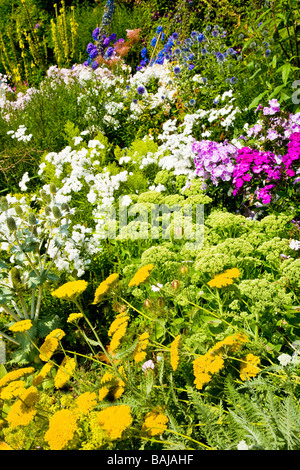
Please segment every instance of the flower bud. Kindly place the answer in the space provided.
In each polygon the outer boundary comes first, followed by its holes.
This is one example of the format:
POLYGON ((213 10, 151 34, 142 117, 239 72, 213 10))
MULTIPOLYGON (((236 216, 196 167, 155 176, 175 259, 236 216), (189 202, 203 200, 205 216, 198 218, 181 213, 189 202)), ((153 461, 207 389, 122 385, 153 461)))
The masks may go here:
POLYGON ((148 299, 147 298, 144 302, 144 306, 147 308, 150 308, 152 304, 152 302, 148 299))
POLYGON ((180 270, 181 274, 185 274, 184 275, 188 273, 188 268, 187 267, 183 265, 183 266, 180 267, 180 270))
POLYGON ((157 300, 157 303, 158 307, 163 308, 165 305, 165 301, 163 297, 159 297, 157 300))
POLYGON ((178 280, 174 280, 172 283, 172 288, 175 290, 179 289, 180 285, 180 282, 178 280))
POLYGON ((6 223, 7 221, 8 230, 9 228, 10 232, 15 232, 17 230, 17 226, 15 221, 13 217, 8 217, 6 223))
POLYGON ((64 203, 61 204, 61 210, 63 211, 70 212, 70 209, 68 204, 64 202, 64 203))
POLYGON ((35 214, 33 213, 29 213, 28 218, 28 223, 31 225, 35 225, 37 224, 37 220, 35 214))
POLYGON ((52 211, 53 214, 56 219, 59 219, 61 216, 62 215, 59 208, 57 207, 59 206, 53 206, 52 211))
POLYGON ((57 189, 55 184, 53 183, 51 183, 49 189, 50 189, 50 193, 52 194, 56 194, 57 189))
POLYGON ((23 212, 22 208, 20 207, 22 206, 16 206, 15 209, 15 211, 18 216, 22 216, 23 212))
POLYGON ((6 197, 2 196, 4 197, 1 197, 0 202, 0 209, 1 211, 5 211, 8 210, 8 206, 9 208, 8 203, 6 197))
POLYGON ((44 210, 46 216, 50 216, 50 215, 52 212, 52 210, 50 206, 46 206, 44 210))

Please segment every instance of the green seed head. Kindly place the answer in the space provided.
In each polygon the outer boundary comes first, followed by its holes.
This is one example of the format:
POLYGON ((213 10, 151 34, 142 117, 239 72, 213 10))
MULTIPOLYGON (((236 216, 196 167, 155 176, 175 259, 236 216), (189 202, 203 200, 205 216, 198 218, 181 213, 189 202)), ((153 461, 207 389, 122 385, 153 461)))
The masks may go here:
POLYGON ((22 216, 23 212, 23 211, 21 207, 22 206, 16 206, 15 209, 16 213, 18 216, 22 216))
POLYGON ((17 230, 17 226, 14 218, 12 217, 8 217, 6 223, 7 221, 8 230, 9 228, 10 232, 15 232, 17 230))
POLYGON ((28 218, 28 223, 31 225, 35 225, 37 224, 37 220, 35 214, 33 213, 29 213, 28 218))
POLYGON ((61 214, 60 210, 57 206, 53 206, 52 211, 55 218, 58 219, 60 218, 62 214, 61 214))
POLYGON ((52 194, 56 194, 57 189, 55 184, 53 183, 51 183, 50 186, 50 193, 52 194))
POLYGON ((8 210, 8 206, 9 208, 7 200, 4 196, 2 198, 1 196, 0 203, 0 211, 4 211, 8 210))
POLYGON ((46 206, 44 212, 45 210, 45 215, 47 216, 51 216, 50 215, 52 212, 52 210, 50 206, 46 206))

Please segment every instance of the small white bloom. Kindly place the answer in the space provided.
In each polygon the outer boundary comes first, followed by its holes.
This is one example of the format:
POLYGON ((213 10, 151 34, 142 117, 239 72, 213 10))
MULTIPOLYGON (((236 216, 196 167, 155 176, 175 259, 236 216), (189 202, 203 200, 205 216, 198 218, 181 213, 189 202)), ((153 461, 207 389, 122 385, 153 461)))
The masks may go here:
POLYGON ((283 366, 285 366, 289 364, 291 362, 292 358, 290 355, 284 353, 282 354, 278 357, 278 359, 279 363, 283 366))
POLYGON ((125 206, 129 206, 132 202, 131 198, 129 197, 131 196, 125 195, 122 199, 122 205, 125 206))
POLYGON ((28 175, 28 172, 25 172, 23 175, 23 176, 20 182, 19 181, 19 185, 22 191, 26 191, 27 190, 26 181, 27 183, 30 179, 28 175))
POLYGON ((154 369, 155 366, 153 361, 151 360, 146 361, 142 366, 142 370, 145 372, 148 369, 154 369))
POLYGON ((299 250, 300 248, 300 241, 292 239, 290 243, 290 245, 289 245, 292 250, 299 250))

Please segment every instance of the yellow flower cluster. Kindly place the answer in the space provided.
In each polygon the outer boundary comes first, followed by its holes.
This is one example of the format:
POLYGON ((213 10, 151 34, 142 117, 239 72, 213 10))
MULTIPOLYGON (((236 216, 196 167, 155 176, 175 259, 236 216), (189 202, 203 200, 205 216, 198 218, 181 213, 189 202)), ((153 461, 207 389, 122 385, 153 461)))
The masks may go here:
POLYGON ((212 280, 207 283, 211 287, 215 287, 219 288, 227 286, 233 283, 233 279, 237 278, 240 276, 240 272, 238 268, 234 268, 227 270, 223 273, 216 275, 212 280))
POLYGON ((17 397, 24 392, 25 386, 25 382, 22 380, 18 380, 11 382, 5 387, 0 391, 0 399, 5 400, 9 400, 17 397))
POLYGON ((110 439, 114 440, 122 437, 123 432, 132 424, 133 419, 131 415, 131 408, 127 405, 123 404, 121 405, 111 406, 106 408, 99 412, 97 416, 97 420, 99 424, 104 430, 106 432, 110 439))
POLYGON ((147 280, 150 275, 151 270, 155 267, 154 266, 153 264, 148 264, 139 269, 130 281, 128 285, 129 287, 136 286, 140 285, 142 283, 146 280, 147 280))
POLYGON ((59 345, 59 342, 57 338, 53 337, 47 337, 49 338, 45 338, 44 342, 41 346, 40 348, 40 352, 39 356, 42 361, 47 362, 49 361, 59 345))
POLYGON ((257 366, 260 362, 260 358, 257 356, 252 355, 254 354, 248 354, 245 359, 245 362, 242 363, 240 369, 240 378, 244 381, 248 380, 252 377, 254 377, 258 374, 260 370, 257 366))
POLYGON ((29 424, 37 413, 37 411, 34 405, 38 401, 39 397, 38 390, 33 386, 31 386, 22 393, 17 401, 11 406, 7 416, 7 421, 12 429, 18 426, 25 426, 29 424))
POLYGON ((67 409, 63 409, 56 412, 50 419, 49 423, 49 427, 44 437, 45 441, 49 444, 51 450, 60 450, 64 449, 73 438, 77 429, 77 418, 76 414, 72 411, 67 409))
POLYGON ((40 352, 39 356, 42 361, 47 362, 49 361, 59 345, 59 342, 65 335, 64 331, 60 329, 55 329, 48 334, 45 339, 44 342, 40 348, 40 352))
POLYGON ((240 349, 244 343, 248 342, 248 337, 243 333, 234 333, 236 334, 230 335, 223 340, 219 342, 214 346, 204 355, 198 357, 193 363, 195 380, 194 382, 197 389, 201 389, 204 385, 210 381, 213 374, 218 373, 224 366, 224 360, 222 356, 225 356, 229 354, 234 353, 240 349))
POLYGON ((74 358, 70 358, 69 356, 65 356, 65 357, 60 365, 60 367, 57 372, 54 378, 54 383, 56 388, 61 388, 66 384, 73 374, 75 370, 76 366, 76 363, 74 358))
MULTIPOLYGON (((103 376, 101 380, 101 387, 99 390, 99 400, 101 401, 109 395, 114 400, 118 399, 123 394, 125 386, 125 382, 121 379, 119 377, 115 377, 111 372, 106 372, 103 376)), ((120 374, 124 374, 124 370, 122 366, 119 369, 120 374)))
POLYGON ((8 444, 3 441, 1 442, 0 443, 0 451, 3 450, 13 450, 8 444))
POLYGON ((173 371, 176 371, 179 363, 179 355, 178 351, 180 339, 181 339, 181 335, 178 335, 171 344, 170 352, 171 358, 171 364, 173 371))
POLYGON ((15 332, 24 332, 29 330, 33 325, 32 326, 32 321, 29 319, 25 319, 27 320, 22 320, 15 323, 11 326, 9 328, 10 331, 15 332))
POLYGON ((159 411, 153 411, 146 414, 144 422, 142 427, 142 431, 147 432, 150 436, 161 435, 162 435, 165 430, 167 429, 168 418, 164 414, 159 411))
POLYGON ((83 317, 83 314, 81 313, 71 313, 68 317, 67 322, 70 323, 75 322, 79 319, 83 317))
POLYGON ((32 367, 26 367, 28 368, 24 368, 18 369, 14 371, 9 372, 1 379, 0 380, 0 387, 6 386, 5 385, 10 382, 17 380, 25 375, 26 375, 30 374, 34 372, 34 368, 32 367))
POLYGON ((117 280, 118 280, 119 276, 117 273, 112 273, 107 279, 100 283, 100 284, 96 290, 94 299, 93 304, 96 304, 100 302, 105 294, 111 289, 117 280))
POLYGON ((147 348, 149 341, 149 334, 150 333, 146 332, 139 336, 139 341, 133 353, 133 357, 134 361, 138 363, 142 361, 146 358, 146 354, 145 349, 147 348))
POLYGON ((207 383, 211 380, 212 375, 218 373, 222 369, 224 365, 224 361, 221 356, 212 354, 208 351, 205 355, 199 356, 193 363, 193 369, 195 378, 194 382, 196 386, 196 388, 200 390, 207 383))
POLYGON ((72 281, 68 282, 61 286, 59 288, 52 292, 52 296, 61 299, 68 300, 70 301, 75 299, 85 291, 88 285, 87 281, 82 280, 78 280, 76 281, 72 281))
POLYGON ((218 342, 215 346, 213 346, 210 350, 211 353, 218 353, 216 354, 224 353, 222 354, 234 353, 240 349, 240 348, 243 344, 248 342, 248 337, 243 333, 236 333, 232 335, 230 335, 223 340, 218 342))
POLYGON ((76 407, 74 411, 78 414, 87 414, 92 410, 94 409, 97 404, 97 396, 95 392, 85 392, 78 397, 76 398, 75 403, 76 407))
POLYGON ((109 347, 110 351, 113 352, 117 349, 120 343, 121 339, 125 336, 126 330, 128 325, 129 317, 126 313, 127 312, 123 312, 119 314, 118 314, 115 319, 112 323, 110 327, 108 332, 108 336, 112 336, 112 338, 109 347))

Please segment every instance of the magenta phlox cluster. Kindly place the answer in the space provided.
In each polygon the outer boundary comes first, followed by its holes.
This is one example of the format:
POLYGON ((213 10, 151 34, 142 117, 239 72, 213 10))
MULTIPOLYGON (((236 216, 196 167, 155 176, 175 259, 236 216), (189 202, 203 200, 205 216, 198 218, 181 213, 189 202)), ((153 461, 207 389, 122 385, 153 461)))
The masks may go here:
POLYGON ((235 165, 232 176, 233 185, 234 185, 233 195, 238 194, 242 189, 246 187, 248 182, 252 180, 264 183, 263 188, 256 190, 257 198, 265 204, 271 202, 271 192, 281 179, 287 179, 293 177, 298 173, 295 169, 295 163, 300 157, 300 132, 296 132, 290 136, 286 154, 282 156, 278 156, 271 152, 263 152, 246 147, 239 149, 235 165))
POLYGON ((225 181, 231 181, 232 175, 235 165, 235 160, 237 152, 237 149, 234 145, 226 143, 219 143, 207 140, 201 140, 203 141, 193 143, 192 150, 196 155, 195 159, 194 159, 197 175, 201 177, 205 180, 212 180, 214 185, 218 186, 220 180, 225 181))

